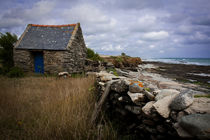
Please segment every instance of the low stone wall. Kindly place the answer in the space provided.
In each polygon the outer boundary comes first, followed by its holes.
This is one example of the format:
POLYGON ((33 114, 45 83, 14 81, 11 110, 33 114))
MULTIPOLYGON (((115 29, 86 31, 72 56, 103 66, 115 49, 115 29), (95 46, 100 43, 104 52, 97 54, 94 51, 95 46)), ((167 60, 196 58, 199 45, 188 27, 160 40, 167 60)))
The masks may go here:
POLYGON ((107 82, 111 82, 110 90, 109 95, 106 100, 103 106, 103 109, 107 117, 112 121, 114 125, 118 125, 118 129, 120 134, 128 136, 132 139, 150 139, 154 140, 159 139, 166 139, 170 138, 177 139, 184 138, 193 139, 191 138, 200 139, 206 139, 210 138, 210 126, 206 125, 210 123, 210 111, 209 107, 210 105, 210 101, 208 98, 204 98, 194 99, 192 95, 190 90, 181 91, 173 89, 165 89, 150 91, 146 91, 149 89, 145 85, 136 78, 128 78, 130 74, 125 72, 121 74, 128 77, 122 76, 116 76, 110 73, 104 72, 96 73, 97 77, 97 88, 99 92, 99 98, 103 95, 107 82))

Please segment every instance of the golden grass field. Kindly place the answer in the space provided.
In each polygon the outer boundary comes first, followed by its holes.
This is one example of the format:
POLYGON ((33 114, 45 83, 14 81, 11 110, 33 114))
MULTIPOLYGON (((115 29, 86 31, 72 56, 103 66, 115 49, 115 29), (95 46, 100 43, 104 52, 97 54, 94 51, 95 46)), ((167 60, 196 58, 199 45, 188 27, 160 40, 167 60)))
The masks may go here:
MULTIPOLYGON (((91 139, 89 140, 97 139, 99 135, 96 128, 91 128, 90 119, 96 102, 95 99, 95 94, 93 93, 95 78, 93 77, 76 78, 62 79, 57 79, 54 77, 28 77, 16 79, 12 78, 0 77, 0 139, 40 139, 49 140, 68 139, 72 140, 91 139)), ((116 135, 111 126, 108 122, 104 128, 102 132, 102 139, 115 139, 116 135)))

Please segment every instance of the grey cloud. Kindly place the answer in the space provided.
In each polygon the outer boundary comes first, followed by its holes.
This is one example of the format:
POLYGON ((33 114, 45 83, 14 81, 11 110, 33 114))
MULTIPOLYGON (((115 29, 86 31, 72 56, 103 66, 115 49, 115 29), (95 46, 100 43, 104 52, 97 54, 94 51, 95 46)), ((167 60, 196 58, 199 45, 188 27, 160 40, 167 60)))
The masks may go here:
POLYGON ((197 1, 185 0, 181 1, 169 0, 134 0, 130 1, 124 0, 76 0, 72 1, 66 0, 51 0, 35 0, 30 2, 26 0, 19 1, 13 1, 9 0, 0 6, 0 32, 4 32, 8 31, 16 33, 20 35, 28 23, 45 24, 67 24, 80 22, 83 30, 84 38, 88 47, 92 48, 99 53, 104 54, 119 54, 123 52, 132 56, 153 57, 179 57, 183 57, 188 51, 188 55, 194 55, 201 56, 201 54, 195 54, 196 51, 210 57, 210 54, 205 53, 209 50, 210 42, 210 28, 209 24, 210 4, 208 0, 197 1), (3 9, 2 5, 8 7, 3 9))

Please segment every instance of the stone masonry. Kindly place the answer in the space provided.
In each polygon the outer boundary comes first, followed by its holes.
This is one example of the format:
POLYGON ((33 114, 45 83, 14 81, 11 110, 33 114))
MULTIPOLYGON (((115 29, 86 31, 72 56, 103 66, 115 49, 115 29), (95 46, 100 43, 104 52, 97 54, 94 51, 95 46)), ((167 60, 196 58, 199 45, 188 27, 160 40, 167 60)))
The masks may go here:
MULTIPOLYGON (((80 73, 84 71, 85 62, 86 56, 86 48, 82 33, 79 22, 74 28, 74 29, 66 47, 66 50, 54 50, 28 49, 20 49, 15 47, 14 50, 14 60, 15 66, 17 66, 28 72, 33 72, 34 70, 34 55, 33 57, 34 52, 42 52, 43 54, 44 68, 44 73, 58 73, 64 71, 66 71, 70 73, 80 73)), ((27 31, 22 34, 25 35, 27 31)), ((22 35, 20 39, 23 38, 22 35)), ((26 31, 28 29, 29 28, 27 27, 26 31)))

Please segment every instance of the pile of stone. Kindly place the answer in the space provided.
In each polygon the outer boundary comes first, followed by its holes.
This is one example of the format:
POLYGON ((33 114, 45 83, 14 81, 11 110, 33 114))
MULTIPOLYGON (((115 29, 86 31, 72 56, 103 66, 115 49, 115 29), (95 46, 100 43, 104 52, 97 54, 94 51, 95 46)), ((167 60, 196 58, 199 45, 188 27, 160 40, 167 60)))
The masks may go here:
MULTIPOLYGON (((98 85, 99 95, 100 97, 102 95, 108 82, 112 81, 111 84, 109 94, 104 104, 103 109, 105 113, 111 121, 116 122, 114 123, 120 127, 118 127, 121 134, 126 135, 137 138, 150 139, 163 139, 172 137, 175 138, 193 138, 206 139, 210 138, 210 99, 206 98, 194 98, 191 90, 162 89, 157 89, 152 91, 148 88, 131 73, 121 72, 120 76, 116 76, 112 74, 105 71, 100 71, 102 72, 97 73, 97 81, 98 85)), ((118 69, 119 74, 120 69, 118 69)))

